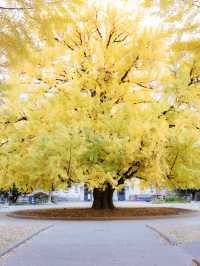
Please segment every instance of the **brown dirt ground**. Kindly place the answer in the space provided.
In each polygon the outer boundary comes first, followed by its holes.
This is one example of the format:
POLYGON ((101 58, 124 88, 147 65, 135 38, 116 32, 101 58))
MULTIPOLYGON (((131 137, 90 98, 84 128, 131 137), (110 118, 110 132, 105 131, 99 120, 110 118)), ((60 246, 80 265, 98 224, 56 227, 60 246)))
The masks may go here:
POLYGON ((186 214, 192 212, 189 210, 176 208, 158 207, 153 207, 149 208, 145 207, 143 208, 116 208, 112 210, 97 210, 89 208, 51 208, 47 209, 27 210, 18 211, 7 214, 12 217, 21 218, 45 219, 68 220, 96 220, 129 219, 134 219, 148 217, 158 216, 177 215, 186 214))

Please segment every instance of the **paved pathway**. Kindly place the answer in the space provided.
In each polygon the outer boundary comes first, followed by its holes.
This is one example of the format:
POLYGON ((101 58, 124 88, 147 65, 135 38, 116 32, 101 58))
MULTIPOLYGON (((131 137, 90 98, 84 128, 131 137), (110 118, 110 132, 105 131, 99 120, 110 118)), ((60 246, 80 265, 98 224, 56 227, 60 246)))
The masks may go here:
POLYGON ((181 246, 186 252, 190 254, 200 262, 200 241, 196 241, 189 243, 181 245, 181 246))
MULTIPOLYGON (((0 258, 0 266, 91 266, 191 266, 192 258, 194 254, 186 247, 182 248, 170 245, 160 238, 158 234, 154 232, 146 226, 147 224, 162 223, 177 223, 187 219, 193 222, 198 218, 177 218, 160 220, 122 221, 92 221, 88 222, 54 221, 43 221, 21 220, 20 221, 24 223, 30 223, 52 224, 52 227, 35 236, 5 256, 0 258)), ((20 222, 18 220, 9 218, 7 222, 11 223, 20 222)), ((2 216, 2 221, 6 221, 6 217, 2 216)))
POLYGON ((53 227, 41 233, 21 246, 7 256, 0 259, 0 265, 5 266, 93 266, 151 266, 191 266, 192 257, 177 247, 170 246, 162 240, 153 232, 145 226, 145 222, 135 221, 109 221, 104 222, 56 222, 53 227))

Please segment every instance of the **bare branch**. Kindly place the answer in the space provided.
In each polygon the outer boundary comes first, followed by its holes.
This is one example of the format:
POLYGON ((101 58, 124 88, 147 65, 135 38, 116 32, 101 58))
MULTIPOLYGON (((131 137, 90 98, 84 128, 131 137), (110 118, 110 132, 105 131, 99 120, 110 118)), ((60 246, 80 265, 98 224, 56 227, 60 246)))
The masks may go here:
POLYGON ((120 80, 120 84, 124 82, 125 82, 125 80, 128 75, 133 67, 136 66, 137 61, 139 60, 139 56, 137 56, 134 60, 132 64, 130 66, 125 72, 121 78, 120 80))
POLYGON ((142 101, 138 102, 134 102, 131 104, 138 105, 136 104, 140 104, 153 103, 151 101, 142 101))
POLYGON ((98 13, 96 10, 96 25, 95 23, 96 30, 100 38, 103 39, 103 37, 98 26, 97 25, 98 17, 98 13))
POLYGON ((54 40, 61 43, 63 41, 63 42, 70 50, 74 51, 74 48, 65 41, 66 40, 60 40, 59 38, 55 37, 54 40))
POLYGON ((7 140, 5 141, 1 143, 0 142, 0 147, 1 147, 8 143, 10 141, 7 140))
POLYGON ((72 154, 72 144, 70 144, 69 155, 69 159, 67 171, 68 177, 70 173, 71 164, 72 154))
POLYGON ((68 82, 68 79, 60 78, 56 78, 56 82, 57 81, 64 83, 68 82))
POLYGON ((190 75, 190 80, 188 84, 188 86, 192 85, 193 83, 193 74, 194 70, 195 66, 194 68, 195 63, 194 62, 190 70, 189 77, 190 75))
POLYGON ((21 121, 27 121, 28 120, 26 116, 23 116, 14 121, 9 121, 9 120, 5 122, 3 122, 3 124, 8 125, 9 124, 13 124, 17 123, 21 121))
POLYGON ((115 41, 120 38, 125 34, 127 33, 124 32, 119 33, 116 37, 115 37, 113 41, 115 41))
POLYGON ((76 31, 78 35, 78 37, 80 41, 80 45, 84 44, 83 43, 83 41, 81 33, 79 30, 76 30, 76 31))
POLYGON ((58 175, 59 180, 63 183, 66 183, 64 182, 68 181, 59 174, 58 175))
POLYGON ((123 102, 124 101, 123 96, 120 96, 114 103, 114 104, 118 104, 123 102))
MULTIPOLYGON (((138 171, 140 167, 140 162, 138 161, 134 161, 128 169, 123 173, 118 181, 118 185, 123 184, 124 184, 124 183, 127 179, 131 179, 131 178, 135 177, 135 175, 138 171)), ((140 179, 143 179, 141 176, 140 179)))
POLYGON ((200 83, 200 75, 198 75, 194 76, 195 66, 195 61, 194 61, 192 66, 190 70, 189 76, 190 78, 190 82, 189 80, 188 86, 190 86, 194 84, 200 83))
MULTIPOLYGON (((125 35, 123 38, 119 39, 118 38, 117 36, 113 41, 115 43, 119 43, 124 41, 128 38, 129 34, 125 35)), ((118 36, 119 36, 119 35, 118 34, 118 36)))
POLYGON ((154 89, 150 86, 142 84, 144 83, 139 82, 135 83, 135 84, 143 88, 148 89, 154 89))
POLYGON ((167 114, 172 111, 173 112, 175 112, 175 110, 174 106, 170 106, 169 109, 166 110, 161 113, 158 117, 158 118, 162 118, 161 117, 166 115, 167 114))
POLYGON ((65 41, 64 40, 64 44, 71 50, 74 51, 74 48, 71 46, 65 41))
POLYGON ((28 120, 26 116, 22 116, 22 117, 16 120, 15 123, 22 121, 27 121, 28 120))
POLYGON ((134 178, 146 181, 147 180, 143 177, 138 176, 134 176, 134 178))
POLYGON ((196 76, 191 78, 189 84, 188 82, 188 86, 190 86, 194 84, 200 83, 200 76, 196 76))
POLYGON ((171 166, 169 174, 167 176, 168 179, 171 179, 172 175, 172 171, 173 171, 175 165, 178 158, 179 153, 177 150, 177 152, 171 166))
POLYGON ((96 30, 100 38, 102 39, 103 37, 100 31, 100 30, 96 24, 96 30))
POLYGON ((115 30, 114 26, 113 28, 110 32, 106 46, 106 48, 108 48, 111 42, 112 37, 115 31, 115 30))

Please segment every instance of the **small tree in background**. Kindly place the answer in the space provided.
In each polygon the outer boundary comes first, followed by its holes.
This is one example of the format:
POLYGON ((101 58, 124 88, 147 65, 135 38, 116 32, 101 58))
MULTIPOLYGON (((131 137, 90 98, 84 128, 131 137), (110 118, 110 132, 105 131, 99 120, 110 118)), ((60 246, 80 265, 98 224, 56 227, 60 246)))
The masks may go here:
POLYGON ((16 203, 18 198, 21 194, 19 190, 16 186, 14 182, 8 194, 8 199, 9 203, 15 204, 16 203))

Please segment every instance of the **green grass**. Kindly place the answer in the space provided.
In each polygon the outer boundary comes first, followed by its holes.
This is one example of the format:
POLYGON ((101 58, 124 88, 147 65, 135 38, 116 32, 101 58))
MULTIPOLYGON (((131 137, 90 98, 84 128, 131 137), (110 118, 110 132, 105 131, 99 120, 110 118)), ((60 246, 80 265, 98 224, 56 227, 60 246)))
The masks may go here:
POLYGON ((160 198, 155 199, 154 198, 153 203, 159 204, 160 203, 185 203, 189 202, 188 200, 182 197, 176 196, 166 196, 166 197, 162 199, 160 198))

